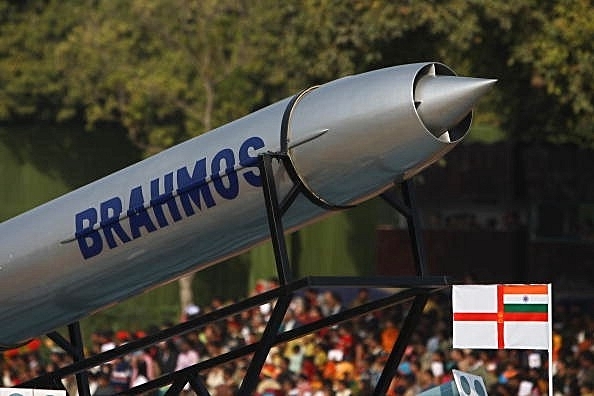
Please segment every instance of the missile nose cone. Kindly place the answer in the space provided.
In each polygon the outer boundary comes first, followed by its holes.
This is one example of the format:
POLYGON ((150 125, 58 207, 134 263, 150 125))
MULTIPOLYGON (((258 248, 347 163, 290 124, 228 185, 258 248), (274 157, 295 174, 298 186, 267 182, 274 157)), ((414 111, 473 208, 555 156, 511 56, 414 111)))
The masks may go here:
POLYGON ((467 116, 477 102, 494 84, 498 80, 488 79, 428 74, 418 80, 414 92, 414 98, 419 116, 428 130, 438 138, 442 138, 447 131, 455 126, 467 116))

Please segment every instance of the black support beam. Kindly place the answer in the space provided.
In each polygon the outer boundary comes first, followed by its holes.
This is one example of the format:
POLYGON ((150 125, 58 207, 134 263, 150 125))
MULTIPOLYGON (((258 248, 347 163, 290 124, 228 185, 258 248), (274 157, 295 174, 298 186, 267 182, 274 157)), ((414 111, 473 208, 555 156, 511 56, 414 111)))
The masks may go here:
POLYGON ((406 217, 418 276, 408 277, 382 277, 312 276, 294 280, 285 242, 282 217, 300 193, 312 202, 330 210, 341 210, 347 207, 330 207, 311 193, 307 193, 297 174, 291 174, 295 183, 285 198, 279 201, 273 171, 273 161, 277 160, 290 172, 295 173, 286 152, 262 154, 258 162, 262 178, 264 200, 280 286, 276 288, 208 313, 97 355, 85 358, 80 328, 77 322, 69 326, 70 342, 56 331, 47 335, 74 358, 72 364, 22 384, 18 387, 64 389, 60 379, 75 374, 80 396, 90 396, 87 371, 94 367, 155 344, 200 328, 214 322, 269 302, 275 302, 272 315, 260 340, 211 358, 179 371, 165 374, 156 379, 122 393, 120 395, 135 395, 170 385, 166 395, 178 395, 188 384, 199 396, 208 396, 209 392, 201 376, 202 372, 252 354, 251 362, 241 385, 240 394, 251 395, 257 386, 261 369, 270 350, 274 346, 377 310, 411 301, 412 305, 405 317, 401 330, 374 391, 374 395, 385 394, 401 360, 405 349, 419 320, 429 295, 448 286, 450 281, 445 277, 428 276, 426 265, 426 258, 420 230, 420 219, 415 203, 413 180, 402 181, 402 200, 391 190, 382 194, 382 198, 395 209, 406 217), (359 287, 391 289, 387 296, 340 312, 279 334, 280 325, 295 294, 312 287, 327 288, 359 287))

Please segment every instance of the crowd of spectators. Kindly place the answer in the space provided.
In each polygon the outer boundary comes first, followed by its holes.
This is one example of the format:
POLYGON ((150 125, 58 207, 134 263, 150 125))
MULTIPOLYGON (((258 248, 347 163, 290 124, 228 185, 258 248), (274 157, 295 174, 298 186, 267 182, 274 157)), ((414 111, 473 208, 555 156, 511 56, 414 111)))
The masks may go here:
MULTIPOLYGON (((327 396, 369 395, 376 385, 390 351, 399 335, 399 328, 409 308, 408 304, 401 304, 367 314, 272 348, 261 372, 257 392, 258 396, 294 395, 305 396, 327 396)), ((548 352, 527 350, 471 350, 451 349, 451 310, 450 297, 446 291, 432 294, 426 305, 419 324, 410 339, 397 373, 390 383, 388 395, 413 395, 452 380, 452 368, 482 376, 490 395, 548 395, 548 352)), ((89 371, 92 395, 110 395, 151 380, 161 375, 184 368, 260 339, 272 310, 272 304, 265 304, 107 363, 89 371)), ((553 369, 553 387, 555 395, 594 395, 594 320, 588 304, 555 302, 554 306, 553 369)), ((4 386, 13 386, 69 363, 70 359, 65 352, 44 339, 35 341, 24 347, 4 352, 2 362, 4 386)), ((368 301, 370 297, 368 290, 362 289, 348 300, 337 290, 310 290, 294 298, 283 321, 281 330, 285 331, 368 301)), ((200 373, 211 395, 236 395, 251 359, 245 357, 200 373)), ((142 330, 102 329, 92 334, 88 354, 100 353, 157 330, 151 328, 142 330)), ((216 298, 207 305, 185 307, 181 321, 221 307, 226 301, 216 298)), ((76 394, 74 378, 63 380, 70 396, 76 394)), ((150 396, 163 395, 167 388, 146 393, 150 396)), ((193 395, 188 385, 181 393, 193 395)), ((265 287, 276 287, 272 281, 265 287)))

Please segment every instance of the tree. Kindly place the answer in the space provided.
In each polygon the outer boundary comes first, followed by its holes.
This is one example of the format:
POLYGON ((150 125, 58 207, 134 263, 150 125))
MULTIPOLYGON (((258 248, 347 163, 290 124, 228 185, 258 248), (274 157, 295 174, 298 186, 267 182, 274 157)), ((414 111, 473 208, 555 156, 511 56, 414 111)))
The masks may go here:
POLYGON ((510 59, 510 65, 519 64, 530 69, 530 86, 542 100, 544 106, 536 110, 547 115, 542 121, 542 125, 535 125, 533 134, 544 134, 548 140, 558 143, 571 142, 594 149, 594 56, 591 39, 594 34, 594 11, 592 2, 588 0, 560 0, 546 5, 539 2, 540 12, 535 12, 528 22, 537 29, 526 29, 513 48, 510 59))
POLYGON ((278 2, 270 0, 201 0, 124 0, 117 2, 87 0, 47 1, 0 2, 0 119, 4 124, 17 123, 80 125, 92 130, 108 125, 126 132, 128 139, 147 156, 304 89, 345 75, 408 62, 439 60, 453 67, 459 74, 499 78, 498 86, 480 105, 474 125, 485 125, 513 141, 571 143, 594 149, 594 60, 590 40, 594 32, 594 9, 590 0, 520 1, 506 2, 495 0, 440 0, 420 2, 311 0, 278 2))
POLYGON ((0 2, 0 87, 0 120, 18 122, 28 119, 34 119, 44 121, 53 121, 63 105, 62 101, 65 91, 65 87, 60 75, 57 71, 53 54, 56 45, 64 40, 68 34, 78 22, 77 10, 81 2, 76 0, 65 5, 61 2, 5 2, 0 2))

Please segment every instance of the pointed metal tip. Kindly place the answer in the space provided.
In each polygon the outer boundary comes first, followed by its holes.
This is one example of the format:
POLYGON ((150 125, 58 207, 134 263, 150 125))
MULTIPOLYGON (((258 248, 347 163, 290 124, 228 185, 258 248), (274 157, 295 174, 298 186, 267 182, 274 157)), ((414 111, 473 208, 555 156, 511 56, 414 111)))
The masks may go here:
POLYGON ((435 75, 427 74, 417 82, 414 93, 415 103, 419 103, 416 107, 420 118, 431 133, 438 137, 442 136, 445 132, 454 127, 466 117, 481 97, 485 95, 497 81, 496 79, 487 79, 466 77, 435 75))

